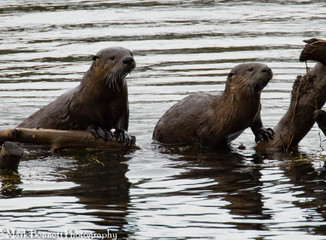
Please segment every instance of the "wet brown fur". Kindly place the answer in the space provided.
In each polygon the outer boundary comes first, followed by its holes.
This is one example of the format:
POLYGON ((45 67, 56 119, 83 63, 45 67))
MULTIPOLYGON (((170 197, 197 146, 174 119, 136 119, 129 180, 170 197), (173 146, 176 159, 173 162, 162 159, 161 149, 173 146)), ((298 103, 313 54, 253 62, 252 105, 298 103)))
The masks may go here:
POLYGON ((81 81, 80 85, 62 95, 49 104, 33 114, 22 122, 18 127, 33 128, 48 128, 66 130, 84 130, 93 125, 100 127, 106 130, 111 130, 111 128, 128 130, 129 113, 127 84, 126 83, 125 76, 135 68, 135 62, 130 51, 124 48, 117 47, 100 50, 93 58, 93 62, 90 68, 85 74, 81 81))
POLYGON ((153 139, 164 144, 200 145, 204 147, 216 147, 221 144, 232 140, 241 134, 244 129, 251 127, 254 131, 262 126, 260 115, 260 93, 272 77, 272 72, 266 65, 250 63, 251 64, 241 64, 232 69, 227 79, 225 89, 223 93, 219 95, 215 95, 206 93, 198 93, 190 95, 174 105, 164 114, 158 122, 154 130, 153 139), (264 68, 267 72, 261 72, 264 68))

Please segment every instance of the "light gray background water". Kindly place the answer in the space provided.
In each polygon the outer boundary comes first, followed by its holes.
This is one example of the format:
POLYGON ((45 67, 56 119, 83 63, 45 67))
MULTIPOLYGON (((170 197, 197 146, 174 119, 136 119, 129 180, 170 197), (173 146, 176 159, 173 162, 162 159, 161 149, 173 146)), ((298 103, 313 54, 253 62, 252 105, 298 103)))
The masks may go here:
POLYGON ((273 70, 275 76, 262 93, 262 116, 265 126, 274 127, 288 107, 291 88, 296 75, 305 73, 305 65, 297 60, 304 44, 301 40, 313 37, 326 39, 326 4, 324 0, 250 1, 74 1, 36 1, 32 0, 10 1, 0 1, 0 129, 12 128, 32 113, 69 89, 76 86, 91 63, 91 56, 104 47, 121 46, 131 49, 138 66, 128 78, 131 116, 129 132, 137 137, 137 144, 143 149, 133 152, 102 153, 98 152, 71 151, 61 155, 49 155, 47 151, 37 151, 26 154, 19 168, 19 175, 0 174, 0 238, 8 239, 7 229, 22 232, 27 229, 37 230, 41 233, 57 233, 73 230, 78 233, 104 233, 108 230, 120 238, 141 239, 297 239, 326 239, 326 212, 324 150, 325 144, 319 130, 315 126, 300 144, 300 155, 261 156, 252 149, 254 138, 249 129, 232 144, 231 152, 181 152, 161 149, 151 143, 151 135, 156 122, 171 105, 191 92, 202 91, 214 92, 223 90, 226 76, 235 65, 246 62, 260 62, 268 64, 273 70), (236 149, 242 143, 246 146, 246 150, 236 149))

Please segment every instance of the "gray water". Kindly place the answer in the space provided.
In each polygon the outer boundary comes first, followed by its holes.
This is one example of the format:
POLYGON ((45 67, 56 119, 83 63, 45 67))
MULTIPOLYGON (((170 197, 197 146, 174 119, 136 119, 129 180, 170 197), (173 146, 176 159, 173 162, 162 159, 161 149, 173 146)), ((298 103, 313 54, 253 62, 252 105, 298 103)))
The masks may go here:
POLYGON ((274 127, 287 109, 292 85, 297 75, 305 73, 305 65, 297 60, 304 44, 301 40, 313 37, 325 39, 326 5, 324 0, 250 1, 140 1, 117 1, 3 0, 0 4, 0 129, 13 128, 32 113, 66 91, 76 86, 91 63, 91 56, 101 49, 112 46, 122 46, 132 50, 138 67, 128 77, 130 108, 130 133, 136 136, 141 150, 123 152, 67 151, 52 156, 47 150, 27 151, 19 167, 19 174, 0 174, 0 239, 9 239, 12 232, 21 233, 16 239, 36 238, 47 239, 99 239, 107 233, 107 238, 132 239, 296 239, 326 239, 325 144, 321 131, 315 126, 300 144, 298 153, 262 156, 253 149, 255 142, 251 131, 247 130, 231 144, 231 150, 210 152, 197 150, 164 149, 152 144, 151 135, 156 122, 170 106, 190 93, 200 91, 214 92, 223 90, 227 73, 237 64, 247 62, 264 62, 273 69, 274 77, 262 94, 262 118, 266 127, 274 127), (237 149, 243 143, 245 150, 237 149))

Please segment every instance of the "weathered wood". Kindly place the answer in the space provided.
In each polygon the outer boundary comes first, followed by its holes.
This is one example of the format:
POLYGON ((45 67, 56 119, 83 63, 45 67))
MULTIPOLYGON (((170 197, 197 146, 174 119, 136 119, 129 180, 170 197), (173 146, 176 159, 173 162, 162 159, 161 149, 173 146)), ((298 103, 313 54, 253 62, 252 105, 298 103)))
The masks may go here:
POLYGON ((2 146, 0 154, 0 170, 3 171, 17 171, 20 160, 23 155, 23 150, 19 147, 17 143, 13 142, 5 142, 2 146))
POLYGON ((0 131, 0 143, 7 141, 13 141, 18 142, 45 145, 51 145, 51 153, 59 149, 68 148, 91 148, 103 150, 110 150, 133 149, 139 149, 139 147, 134 144, 130 146, 124 146, 122 143, 115 140, 105 142, 103 139, 96 139, 91 133, 86 131, 72 130, 38 129, 17 128, 13 129, 9 129, 0 131))
POLYGON ((275 133, 274 139, 272 141, 259 143, 256 147, 257 150, 262 150, 266 149, 287 151, 297 147, 299 143, 310 130, 315 122, 314 115, 314 111, 322 108, 326 100, 326 65, 324 65, 326 53, 326 41, 314 39, 306 41, 307 43, 300 56, 300 61, 312 60, 319 61, 311 71, 307 70, 307 74, 303 76, 298 76, 293 85, 291 96, 290 105, 287 111, 274 129, 275 133))

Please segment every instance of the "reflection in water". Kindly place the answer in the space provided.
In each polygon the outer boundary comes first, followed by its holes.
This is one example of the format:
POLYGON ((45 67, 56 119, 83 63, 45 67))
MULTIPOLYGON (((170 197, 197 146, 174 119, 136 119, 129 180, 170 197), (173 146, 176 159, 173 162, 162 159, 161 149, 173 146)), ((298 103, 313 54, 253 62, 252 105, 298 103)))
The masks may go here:
MULTIPOLYGON (((75 218, 75 222, 83 226, 82 222, 86 220, 90 223, 94 224, 92 228, 77 227, 69 228, 69 223, 63 231, 69 229, 80 232, 79 228, 89 231, 94 230, 98 233, 106 234, 109 230, 112 234, 116 234, 121 238, 127 237, 129 233, 125 229, 127 210, 129 202, 129 193, 130 183, 124 174, 129 170, 126 162, 129 158, 125 156, 128 153, 118 152, 95 152, 85 153, 85 151, 77 152, 70 151, 65 153, 66 154, 73 157, 79 163, 69 166, 57 166, 51 170, 56 171, 64 181, 74 183, 67 188, 63 186, 51 186, 51 182, 47 186, 51 189, 34 189, 28 190, 28 186, 23 192, 21 179, 19 175, 5 173, 1 174, 1 198, 20 197, 29 201, 33 201, 32 197, 48 198, 50 202, 51 196, 62 196, 62 203, 59 199, 58 205, 62 204, 64 209, 68 203, 76 205, 76 207, 71 206, 73 211, 65 211, 55 206, 43 209, 49 218, 59 219, 64 216, 68 219, 75 218), (74 196, 73 202, 65 197, 69 197, 74 196), (95 224, 99 226, 94 229, 95 224)), ((50 230, 41 225, 34 229, 39 231, 50 230)), ((13 229, 17 229, 17 225, 12 225, 13 229)), ((0 210, 0 216, 4 212, 0 210)), ((57 179, 58 184, 61 180, 57 179)), ((46 178, 47 176, 39 176, 46 178)), ((41 162, 41 159, 36 160, 41 162)))
POLYGON ((181 159, 191 159, 190 163, 192 166, 190 171, 183 174, 178 177, 195 178, 207 177, 213 179, 217 184, 209 189, 218 195, 223 196, 223 199, 228 202, 223 208, 231 210, 228 212, 233 216, 234 222, 226 223, 227 224, 236 224, 238 230, 244 230, 248 229, 255 230, 267 230, 263 222, 257 222, 257 219, 271 219, 271 215, 263 213, 263 206, 261 190, 262 186, 262 182, 260 181, 261 175, 260 171, 261 167, 259 164, 251 166, 246 165, 244 156, 231 151, 229 152, 216 152, 201 154, 192 153, 191 156, 182 156, 181 159))
MULTIPOLYGON (((207 206, 207 200, 213 200, 217 208, 228 210, 229 217, 219 217, 222 211, 210 208, 215 217, 212 220, 206 212, 204 219, 197 215, 196 220, 189 220, 188 230, 193 232, 193 223, 203 224, 207 227, 214 227, 216 233, 225 231, 225 226, 231 226, 235 228, 245 236, 253 236, 252 230, 259 236, 273 236, 284 235, 280 226, 286 216, 289 220, 286 224, 293 235, 301 229, 306 229, 308 233, 319 235, 325 234, 323 224, 314 225, 314 221, 324 223, 325 218, 322 205, 324 189, 320 185, 316 186, 316 180, 324 183, 324 165, 320 166, 312 171, 307 165, 311 166, 311 161, 308 157, 304 162, 285 159, 295 159, 299 153, 287 154, 282 154, 283 161, 269 160, 270 156, 265 156, 257 154, 248 155, 245 150, 241 155, 232 149, 226 150, 210 151, 187 148, 158 148, 162 154, 171 154, 175 156, 173 167, 186 171, 172 177, 173 181, 177 184, 192 180, 191 186, 186 184, 181 191, 163 194, 161 192, 160 197, 172 194, 185 196, 182 202, 191 205, 191 199, 197 198, 201 202, 198 206, 207 206), (295 173, 300 175, 300 181, 291 178, 288 173, 295 173), (310 185, 314 187, 313 194, 310 185), (307 222, 303 220, 302 216, 306 218, 307 222), (320 175, 323 179, 318 179, 320 175), (298 168, 302 171, 297 172, 298 168), (290 188, 290 192, 286 189, 290 188)), ((226 239, 233 237, 224 232, 226 239)), ((183 215, 188 214, 190 219, 191 214, 183 211, 183 215)))
MULTIPOLYGON (((91 55, 103 48, 118 45, 132 50, 137 64, 135 71, 128 77, 130 106, 130 132, 137 137, 137 144, 143 149, 132 152, 117 152, 67 151, 60 155, 49 155, 47 151, 26 153, 19 169, 19 175, 0 174, 0 227, 22 230, 27 228, 50 232, 64 231, 70 229, 102 233, 108 230, 117 233, 121 238, 140 239, 192 239, 215 239, 220 236, 226 239, 324 239, 326 234, 325 205, 324 191, 325 184, 324 153, 319 146, 318 128, 314 128, 300 144, 299 152, 292 155, 259 155, 250 147, 254 145, 252 133, 248 130, 232 143, 228 151, 206 151, 190 149, 179 151, 158 148, 151 143, 152 131, 157 121, 170 106, 190 93, 201 91, 214 92, 223 90, 227 74, 237 64, 247 62, 262 62, 271 67, 275 75, 262 94, 262 116, 265 127, 274 127, 287 109, 292 84, 297 74, 305 74, 305 65, 297 60, 303 45, 302 40, 310 37, 325 38, 325 4, 324 0, 306 1, 196 1, 141 1, 81 1, 77 0, 61 1, 57 0, 37 1, 33 0, 15 1, 5 0, 0 2, 0 129, 15 127, 26 117, 69 89, 75 87, 91 63, 91 55), (244 150, 236 149, 241 143, 245 146, 244 150), (300 153, 306 153, 300 160, 300 153)), ((0 239, 7 239, 2 233, 0 228, 0 239)))
POLYGON ((0 173, 1 184, 0 197, 1 198, 6 198, 17 197, 21 195, 22 189, 23 188, 19 188, 19 184, 21 184, 21 179, 19 174, 14 173, 10 172, 11 173, 0 173))
POLYGON ((97 231, 100 233, 105 233, 109 230, 115 233, 120 237, 127 237, 127 233, 123 226, 128 223, 126 221, 127 209, 129 202, 129 189, 131 184, 126 177, 125 174, 128 170, 128 166, 125 162, 129 159, 122 153, 105 153, 88 155, 87 157, 78 157, 79 164, 77 168, 66 173, 69 180, 77 184, 79 186, 69 190, 69 195, 71 194, 75 196, 79 199, 77 202, 83 204, 85 209, 91 210, 88 214, 93 215, 100 219, 93 222, 95 224, 102 227, 104 230, 97 231))
POLYGON ((326 184, 325 180, 326 174, 325 166, 324 162, 314 162, 308 159, 292 162, 290 166, 286 168, 281 168, 285 171, 285 175, 289 177, 290 181, 293 185, 291 189, 297 193, 296 196, 298 198, 293 201, 294 205, 299 207, 306 211, 305 217, 306 221, 319 223, 314 228, 310 227, 307 227, 306 230, 307 231, 322 235, 326 233, 326 226, 325 222, 326 216, 326 208, 325 202, 326 198, 325 194, 326 188, 326 184))

